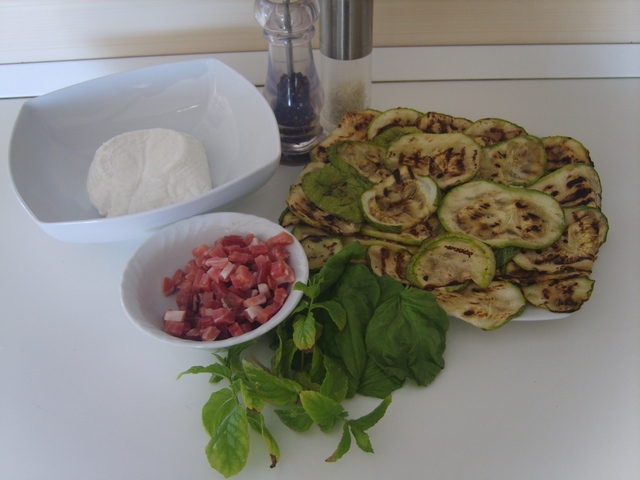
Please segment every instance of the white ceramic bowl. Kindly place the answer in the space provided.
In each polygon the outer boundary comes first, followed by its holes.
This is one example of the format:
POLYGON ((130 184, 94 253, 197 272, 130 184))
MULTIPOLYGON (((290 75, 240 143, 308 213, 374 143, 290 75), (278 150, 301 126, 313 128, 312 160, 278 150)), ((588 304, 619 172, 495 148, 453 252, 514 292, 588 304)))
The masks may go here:
MULTIPOLYGON (((190 340, 174 337, 162 331, 163 315, 167 308, 176 308, 175 294, 166 298, 162 292, 162 281, 164 277, 173 275, 177 268, 182 268, 192 257, 191 253, 192 249, 205 243, 211 245, 216 239, 228 235, 246 235, 251 233, 263 240, 286 230, 279 225, 266 219, 252 215, 226 212, 217 212, 193 217, 176 223, 164 228, 145 241, 137 250, 127 264, 122 277, 121 286, 122 305, 132 322, 145 333, 161 341, 178 346, 207 349, 222 349, 257 338, 275 327, 284 320, 300 301, 303 292, 292 290, 278 313, 264 324, 252 331, 234 338, 204 342, 190 340)), ((297 281, 307 283, 309 273, 307 257, 300 243, 294 239, 294 243, 287 247, 290 253, 289 263, 294 270, 297 281)))
POLYGON ((262 186, 275 173, 280 157, 280 139, 277 123, 271 109, 255 86, 231 68, 214 58, 165 64, 108 76, 76 85, 27 101, 22 107, 12 133, 9 165, 14 190, 27 211, 46 233, 61 240, 76 242, 93 242, 116 241, 139 236, 176 221, 217 208, 262 186), (102 143, 123 132, 158 127, 169 128, 192 135, 203 142, 209 161, 214 189, 193 199, 146 212, 110 218, 103 218, 90 203, 86 189, 88 169, 95 153, 102 143))

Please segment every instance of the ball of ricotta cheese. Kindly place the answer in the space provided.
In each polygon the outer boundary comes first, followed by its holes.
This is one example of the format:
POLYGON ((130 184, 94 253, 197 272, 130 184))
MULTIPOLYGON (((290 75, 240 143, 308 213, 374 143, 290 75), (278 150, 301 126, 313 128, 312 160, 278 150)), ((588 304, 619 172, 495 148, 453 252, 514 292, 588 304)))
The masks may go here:
POLYGON ((202 143, 194 137, 171 129, 156 128, 128 132, 115 136, 106 142, 97 150, 90 166, 87 181, 87 191, 91 202, 101 215, 112 217, 145 211, 173 204, 199 195, 212 189, 211 177, 206 154, 202 143))

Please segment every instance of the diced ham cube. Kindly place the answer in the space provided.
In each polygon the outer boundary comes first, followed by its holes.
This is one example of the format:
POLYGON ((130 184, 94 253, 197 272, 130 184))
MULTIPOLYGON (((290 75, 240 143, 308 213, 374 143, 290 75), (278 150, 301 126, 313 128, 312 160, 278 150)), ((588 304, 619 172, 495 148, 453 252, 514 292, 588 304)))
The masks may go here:
POLYGON ((187 331, 189 330, 189 326, 187 323, 178 321, 169 321, 165 320, 163 326, 163 331, 173 336, 180 337, 187 331))

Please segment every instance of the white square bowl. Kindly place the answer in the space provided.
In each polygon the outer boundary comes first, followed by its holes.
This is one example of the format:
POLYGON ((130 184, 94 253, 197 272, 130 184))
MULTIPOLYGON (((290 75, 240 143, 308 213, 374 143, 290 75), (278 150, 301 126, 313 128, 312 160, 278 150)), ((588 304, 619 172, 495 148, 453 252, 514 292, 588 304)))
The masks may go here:
POLYGON ((281 152, 279 131, 273 112, 257 88, 237 72, 218 60, 207 59, 172 63, 135 70, 89 81, 29 100, 22 106, 11 137, 9 167, 13 188, 27 212, 47 234, 58 239, 73 242, 102 242, 123 240, 139 236, 181 219, 211 210, 254 191, 268 181, 278 167, 281 152), (214 189, 192 199, 145 212, 109 218, 102 217, 89 201, 86 186, 88 170, 96 151, 102 143, 119 134, 129 131, 159 127, 172 129, 192 135, 202 142, 207 153, 214 189))

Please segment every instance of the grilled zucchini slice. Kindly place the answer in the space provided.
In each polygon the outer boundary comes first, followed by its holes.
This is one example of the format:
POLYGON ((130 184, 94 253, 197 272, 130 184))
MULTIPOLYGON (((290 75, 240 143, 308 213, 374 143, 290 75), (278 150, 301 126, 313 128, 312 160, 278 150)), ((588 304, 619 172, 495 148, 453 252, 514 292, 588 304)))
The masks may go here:
POLYGON ((308 236, 300 241, 300 243, 304 250, 307 257, 310 270, 319 270, 330 257, 338 253, 343 247, 343 242, 339 237, 331 236, 308 236))
POLYGON ((366 221, 381 230, 391 232, 400 232, 417 224, 429 217, 437 208, 440 198, 440 190, 435 181, 429 177, 423 177, 415 176, 410 168, 406 166, 401 166, 393 172, 393 175, 362 194, 360 204, 366 221))
POLYGON ((595 283, 586 272, 574 272, 556 275, 544 275, 536 278, 536 282, 529 285, 522 286, 522 291, 526 299, 535 306, 545 308, 553 312, 562 313, 567 313, 574 312, 580 309, 585 302, 590 298, 595 283))
POLYGON ((346 139, 357 140, 367 140, 367 130, 370 123, 374 118, 380 114, 380 110, 368 109, 360 112, 349 112, 345 114, 336 127, 330 132, 328 136, 310 151, 310 157, 312 161, 328 162, 327 149, 332 145, 346 139))
POLYGON ((462 233, 472 236, 496 248, 511 246, 534 249, 544 248, 554 243, 561 235, 565 226, 564 212, 556 200, 552 197, 536 190, 507 186, 484 180, 475 180, 453 188, 444 197, 438 211, 439 218, 446 231, 462 233))
POLYGON ((562 235, 553 245, 541 250, 523 250, 513 257, 513 261, 520 267, 526 270, 532 270, 549 273, 558 273, 573 270, 591 271, 600 247, 606 240, 608 229, 608 222, 606 216, 598 209, 590 207, 573 207, 565 209, 566 226, 562 235))
POLYGON ((573 138, 565 136, 549 136, 541 139, 545 149, 547 158, 547 172, 549 173, 558 169, 565 165, 578 163, 593 166, 589 151, 583 144, 573 138))
POLYGON ((415 125, 417 118, 421 116, 423 113, 411 108, 400 107, 387 110, 382 112, 372 120, 367 129, 367 139, 372 140, 376 135, 393 126, 408 126, 415 125))
POLYGON ((360 141, 346 140, 335 144, 327 149, 327 155, 330 162, 339 169, 350 175, 358 175, 368 180, 373 183, 378 183, 392 174, 384 165, 385 155, 385 149, 373 143, 360 141))
POLYGON ((460 117, 456 117, 446 114, 435 112, 428 112, 416 119, 416 127, 422 131, 429 133, 441 134, 445 133, 462 132, 471 125, 471 121, 465 118, 460 117))
POLYGON ((368 263, 373 272, 378 276, 388 275, 404 284, 408 284, 405 274, 407 266, 412 256, 411 252, 405 248, 397 246, 378 244, 373 244, 368 247, 367 252, 368 263))
POLYGON ((547 161, 544 145, 539 138, 529 135, 524 135, 502 141, 496 144, 482 148, 482 152, 479 171, 476 178, 488 180, 503 184, 521 186, 531 185, 545 174, 547 161))
POLYGON ((379 239, 387 240, 409 246, 419 246, 426 240, 433 237, 441 232, 442 228, 437 215, 432 214, 425 220, 421 221, 417 224, 400 232, 387 232, 379 229, 369 224, 363 224, 360 230, 360 234, 379 239))
POLYGON ((488 287, 484 289, 472 284, 461 290, 452 292, 445 289, 436 289, 432 291, 435 295, 438 303, 450 316, 455 317, 487 331, 494 330, 502 326, 514 318, 518 317, 524 310, 526 306, 526 301, 520 288, 511 282, 494 280, 488 287))
POLYGON ((568 164, 546 175, 528 187, 547 193, 555 198, 563 207, 576 206, 588 206, 597 208, 601 208, 602 192, 602 188, 599 176, 594 168, 585 164, 568 164))
POLYGON ((399 138, 404 135, 410 133, 417 133, 421 131, 415 126, 395 126, 387 129, 382 132, 374 137, 371 142, 385 149, 386 150, 391 143, 399 138))
POLYGON ((301 183, 304 192, 313 203, 322 209, 354 223, 362 223, 364 219, 358 203, 360 196, 373 184, 357 176, 350 175, 340 170, 331 164, 323 164, 324 167, 308 173, 302 177, 301 183))
POLYGON ((403 164, 410 167, 417 176, 431 176, 442 190, 472 180, 480 169, 481 148, 473 139, 462 133, 446 133, 442 134, 420 133, 411 133, 402 136, 388 146, 386 157, 386 165, 389 170, 394 170, 403 164))
POLYGON ((484 146, 493 145, 502 141, 518 136, 526 135, 527 133, 524 128, 511 122, 498 118, 485 118, 473 122, 464 132, 475 140, 479 145, 484 146))
POLYGON ((416 287, 429 289, 464 284, 470 280, 480 287, 485 288, 489 285, 495 275, 496 263, 492 249, 484 243, 470 236, 454 233, 445 233, 425 242, 411 259, 406 270, 406 277, 416 287))

